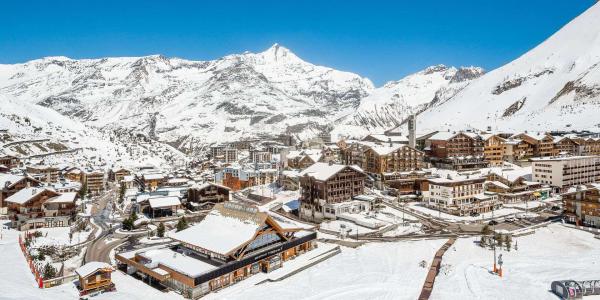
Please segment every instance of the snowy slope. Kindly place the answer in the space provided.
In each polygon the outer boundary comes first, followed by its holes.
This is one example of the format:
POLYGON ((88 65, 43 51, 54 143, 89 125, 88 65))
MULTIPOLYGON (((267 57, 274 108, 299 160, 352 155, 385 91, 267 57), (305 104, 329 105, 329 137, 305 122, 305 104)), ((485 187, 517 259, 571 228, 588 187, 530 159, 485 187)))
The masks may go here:
POLYGON ((189 136, 199 137, 201 141, 209 142, 283 133, 302 135, 318 133, 331 121, 353 112, 363 98, 373 90, 373 85, 369 80, 354 74, 313 65, 302 60, 287 49, 276 44, 262 53, 246 53, 239 55, 231 55, 212 61, 193 61, 159 56, 73 60, 65 57, 50 57, 14 65, 0 65, 0 93, 10 94, 18 100, 41 104, 96 127, 125 128, 134 129, 151 137, 180 144, 189 136))
POLYGON ((8 134, 0 136, 0 152, 28 159, 31 154, 38 155, 42 154, 47 156, 32 158, 50 164, 71 164, 83 167, 109 167, 113 165, 132 166, 151 164, 158 166, 165 165, 172 166, 177 163, 183 163, 186 159, 184 155, 170 146, 154 142, 137 140, 130 135, 108 131, 100 132, 49 108, 17 100, 10 96, 0 94, 0 103, 2 104, 0 112, 0 129, 8 129, 8 134), (26 142, 39 139, 47 140, 47 142, 26 142), (56 145, 60 146, 53 149, 46 145, 56 145), (11 145, 15 142, 21 142, 16 145, 11 145), (65 150, 69 153, 58 153, 65 150), (68 151, 77 150, 74 154, 68 151), (36 150, 33 154, 29 149, 36 150))
POLYGON ((508 130, 598 129, 600 122, 598 115, 600 108, 600 4, 596 4, 538 46, 514 61, 475 80, 455 96, 445 102, 430 108, 418 117, 418 129, 444 129, 450 126, 455 128, 473 127, 483 129, 490 125, 493 129, 508 130))
POLYGON ((432 103, 442 102, 448 99, 464 88, 474 79, 484 74, 484 70, 476 67, 447 67, 443 65, 430 67, 397 81, 388 82, 383 86, 374 90, 370 95, 364 98, 356 111, 347 117, 336 128, 336 133, 344 135, 356 136, 365 135, 370 132, 382 132, 398 125, 410 114, 420 112, 432 103))

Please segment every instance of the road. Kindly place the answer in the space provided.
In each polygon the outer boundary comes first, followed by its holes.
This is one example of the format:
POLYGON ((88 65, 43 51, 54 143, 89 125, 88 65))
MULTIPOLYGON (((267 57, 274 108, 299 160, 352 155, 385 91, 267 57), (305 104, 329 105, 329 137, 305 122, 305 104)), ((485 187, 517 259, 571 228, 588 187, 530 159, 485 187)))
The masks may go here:
POLYGON ((126 237, 113 236, 111 230, 111 226, 107 224, 107 221, 113 212, 113 202, 117 197, 115 184, 109 184, 108 190, 93 200, 93 206, 91 212, 94 222, 101 232, 93 242, 89 244, 86 250, 83 263, 94 261, 101 261, 110 263, 109 253, 112 249, 125 242, 126 237))

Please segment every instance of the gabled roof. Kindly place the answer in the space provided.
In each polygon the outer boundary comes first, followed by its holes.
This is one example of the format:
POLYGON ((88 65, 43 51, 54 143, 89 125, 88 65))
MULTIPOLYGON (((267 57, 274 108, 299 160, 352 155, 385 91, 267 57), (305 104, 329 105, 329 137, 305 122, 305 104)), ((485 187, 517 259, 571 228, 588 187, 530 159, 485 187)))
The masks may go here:
POLYGON ((78 275, 82 277, 86 277, 93 274, 99 270, 113 271, 114 270, 110 264, 103 262, 92 261, 76 269, 75 271, 78 275))
POLYGON ((149 199, 149 203, 152 208, 169 207, 181 205, 181 203, 178 197, 172 196, 165 196, 167 197, 163 197, 151 198, 149 199))
POLYGON ((225 189, 230 190, 232 189, 226 186, 211 182, 205 182, 201 184, 193 184, 191 188, 199 190, 202 190, 209 187, 214 186, 225 189))
MULTIPOLYGON (((186 243, 226 256, 253 240, 259 230, 266 222, 269 217, 267 213, 259 211, 257 207, 229 202, 216 204, 213 210, 198 224, 174 234, 170 238, 186 243)), ((276 223, 274 220, 270 219, 270 222, 276 223)))
POLYGON ((6 187, 10 188, 19 182, 26 179, 26 177, 17 175, 9 174, 0 174, 0 190, 6 187))
POLYGON ((75 198, 77 197, 77 193, 75 192, 67 192, 51 198, 47 200, 47 203, 71 203, 75 202, 75 198))
POLYGON ((325 181, 326 180, 348 167, 353 169, 358 172, 364 174, 363 170, 356 166, 350 166, 337 164, 333 164, 317 162, 304 170, 298 175, 303 176, 307 175, 313 177, 317 180, 325 181))
POLYGON ((33 198, 47 191, 53 193, 56 197, 60 194, 48 188, 38 187, 29 187, 21 190, 7 198, 3 201, 23 205, 29 201, 33 198))

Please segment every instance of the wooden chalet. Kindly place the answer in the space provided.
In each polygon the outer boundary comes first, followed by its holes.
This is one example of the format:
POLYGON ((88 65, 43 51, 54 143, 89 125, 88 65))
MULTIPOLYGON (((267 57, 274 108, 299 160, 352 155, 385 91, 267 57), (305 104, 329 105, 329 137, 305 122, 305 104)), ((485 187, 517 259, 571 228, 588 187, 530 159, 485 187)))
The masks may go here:
POLYGON ((316 233, 298 228, 295 223, 282 219, 276 219, 266 212, 260 212, 257 207, 228 202, 216 204, 214 208, 200 223, 170 236, 178 243, 165 246, 159 246, 117 254, 116 259, 121 269, 127 270, 129 274, 137 273, 147 277, 150 282, 168 287, 181 293, 184 297, 193 299, 228 286, 260 272, 269 272, 282 266, 283 263, 315 247, 316 233))
POLYGON ((83 296, 102 291, 111 291, 115 289, 115 286, 111 279, 111 275, 114 270, 112 266, 103 262, 92 261, 94 262, 89 262, 75 270, 75 272, 78 276, 79 280, 77 285, 80 295, 83 296))
POLYGON ((13 228, 20 230, 25 230, 43 227, 60 227, 69 226, 75 218, 76 210, 76 193, 59 193, 51 189, 40 187, 29 187, 21 190, 4 200, 8 207, 8 214, 13 228))
POLYGON ((0 165, 4 165, 5 166, 9 169, 12 169, 18 167, 20 163, 20 159, 18 157, 10 155, 4 155, 0 154, 0 165))
POLYGON ((19 191, 25 188, 29 187, 33 187, 40 186, 41 183, 37 180, 28 176, 22 176, 10 174, 0 174, 0 207, 5 207, 4 200, 19 191))
POLYGON ((206 209, 211 209, 215 204, 223 202, 228 201, 230 197, 231 188, 221 185, 214 183, 208 182, 206 183, 194 185, 188 189, 188 194, 187 203, 189 208, 193 210, 206 209))

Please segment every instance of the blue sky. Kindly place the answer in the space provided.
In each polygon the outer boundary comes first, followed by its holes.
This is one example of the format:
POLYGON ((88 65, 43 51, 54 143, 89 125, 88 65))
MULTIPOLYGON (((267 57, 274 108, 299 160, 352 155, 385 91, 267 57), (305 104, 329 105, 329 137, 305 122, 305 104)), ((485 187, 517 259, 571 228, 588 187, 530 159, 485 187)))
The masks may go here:
POLYGON ((160 54, 198 60, 214 59, 224 55, 246 51, 260 52, 277 42, 290 49, 300 57, 310 62, 356 73, 369 78, 377 85, 400 78, 434 64, 481 66, 489 70, 508 62, 535 46, 592 5, 596 0, 510 0, 498 1, 476 0, 434 1, 415 0, 411 1, 309 1, 110 1, 31 1, 7 0, 0 3, 0 63, 16 63, 46 56, 62 55, 74 58, 92 58, 108 56, 136 56, 160 54))

